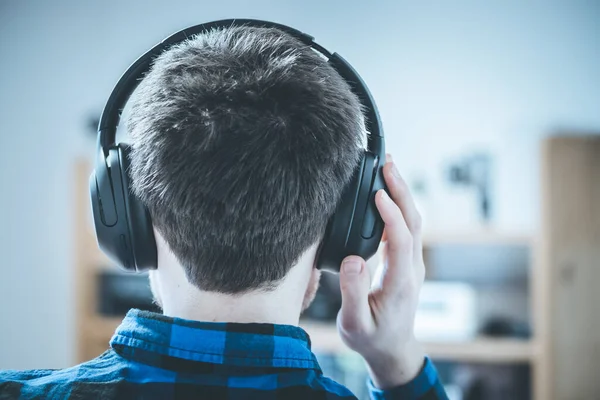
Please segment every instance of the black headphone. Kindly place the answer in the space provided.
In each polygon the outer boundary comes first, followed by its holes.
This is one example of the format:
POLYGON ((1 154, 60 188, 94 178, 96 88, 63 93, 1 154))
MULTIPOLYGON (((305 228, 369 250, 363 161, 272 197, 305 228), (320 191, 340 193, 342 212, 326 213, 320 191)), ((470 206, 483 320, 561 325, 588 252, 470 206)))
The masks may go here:
POLYGON ((265 21, 245 19, 229 19, 194 26, 178 32, 165 39, 136 60, 122 76, 113 90, 105 106, 99 123, 96 165, 90 177, 90 190, 94 221, 99 247, 112 259, 126 270, 137 272, 157 268, 157 249, 150 215, 144 204, 132 193, 129 180, 129 145, 122 143, 115 143, 117 127, 126 102, 150 67, 153 60, 170 46, 184 41, 193 36, 210 30, 238 26, 276 28, 288 34, 317 51, 327 58, 329 63, 348 83, 363 104, 368 134, 368 147, 328 224, 318 257, 317 268, 338 272, 342 261, 347 255, 358 255, 367 259, 376 253, 383 233, 383 223, 374 203, 375 192, 385 187, 382 170, 385 159, 385 148, 382 124, 374 101, 366 85, 356 71, 339 55, 328 51, 316 43, 312 37, 295 29, 283 25, 265 21))

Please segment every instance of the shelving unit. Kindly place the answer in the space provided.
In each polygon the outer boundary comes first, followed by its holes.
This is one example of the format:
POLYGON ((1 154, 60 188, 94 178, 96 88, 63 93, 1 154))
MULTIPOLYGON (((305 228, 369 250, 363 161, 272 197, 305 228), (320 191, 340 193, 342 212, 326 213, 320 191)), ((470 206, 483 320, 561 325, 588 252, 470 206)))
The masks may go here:
MULTIPOLYGON (((569 139, 551 139, 545 143, 542 162, 542 195, 543 223, 540 238, 517 233, 485 230, 474 232, 432 232, 424 237, 425 250, 438 246, 453 245, 507 245, 528 246, 531 256, 527 272, 532 339, 518 339, 482 337, 466 342, 424 342, 427 353, 434 359, 453 361, 503 364, 516 363, 528 363, 531 367, 534 400, 593 399, 600 391, 600 380, 592 378, 600 368, 600 312, 591 305, 599 303, 600 296, 596 286, 600 279, 598 264, 600 257, 600 139, 573 138, 569 139)), ((103 317, 97 314, 95 278, 99 272, 111 263, 97 248, 89 214, 88 181, 91 163, 82 159, 75 166, 75 197, 76 285, 78 362, 97 356, 108 347, 108 342, 121 319, 103 317)), ((336 328, 331 324, 304 322, 300 324, 310 333, 314 351, 320 352, 339 352, 348 351, 337 335, 336 328)))
POLYGON ((575 136, 569 131, 568 135, 549 138, 543 143, 541 176, 542 188, 541 203, 542 219, 540 246, 536 263, 536 324, 543 339, 539 363, 540 367, 537 391, 543 400, 599 399, 600 381, 597 376, 600 366, 600 293, 597 286, 600 282, 600 135, 575 136))
MULTIPOLYGON (((116 328, 121 323, 121 318, 105 317, 97 314, 95 279, 98 273, 111 264, 109 260, 98 250, 89 215, 89 202, 87 188, 90 166, 87 161, 80 161, 76 167, 76 207, 77 215, 75 228, 77 244, 77 265, 76 274, 78 301, 78 360, 83 361, 96 356, 108 348, 108 343, 116 328)), ((541 346, 536 340, 528 340, 479 337, 469 342, 423 342, 426 352, 434 359, 451 361, 493 363, 497 364, 523 362, 536 366, 541 346)), ((524 234, 507 232, 501 233, 483 230, 476 232, 455 232, 451 233, 437 232, 425 236, 424 245, 425 249, 440 245, 464 244, 469 245, 532 245, 533 239, 524 234)), ((301 325, 310 335, 314 352, 338 353, 350 351, 339 338, 334 324, 302 321, 301 325)))

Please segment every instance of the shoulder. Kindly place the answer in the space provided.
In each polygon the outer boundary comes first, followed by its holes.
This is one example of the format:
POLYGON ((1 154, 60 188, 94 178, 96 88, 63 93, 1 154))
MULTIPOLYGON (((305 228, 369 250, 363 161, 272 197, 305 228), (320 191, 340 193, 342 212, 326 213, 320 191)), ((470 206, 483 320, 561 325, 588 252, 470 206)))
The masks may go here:
POLYGON ((94 391, 89 395, 96 394, 101 399, 109 388, 105 383, 118 381, 124 379, 123 368, 120 368, 119 357, 113 351, 109 350, 97 358, 70 368, 62 369, 46 369, 17 371, 9 370, 0 372, 0 400, 24 398, 65 398, 73 396, 81 387, 83 383, 87 388, 93 387, 94 391))

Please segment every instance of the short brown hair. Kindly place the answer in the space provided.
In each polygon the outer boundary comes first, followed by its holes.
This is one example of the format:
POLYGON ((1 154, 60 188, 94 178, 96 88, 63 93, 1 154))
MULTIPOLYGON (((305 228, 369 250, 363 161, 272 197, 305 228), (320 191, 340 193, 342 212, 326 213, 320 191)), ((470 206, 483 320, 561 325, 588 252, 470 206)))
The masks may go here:
POLYGON ((133 146, 131 172, 133 190, 149 208, 154 224, 183 266, 190 281, 200 289, 225 293, 239 293, 255 289, 269 289, 282 279, 308 248, 320 240, 344 188, 357 165, 364 145, 365 131, 361 104, 348 85, 320 54, 280 30, 268 28, 232 27, 201 34, 171 48, 159 56, 133 96, 128 126, 133 146))

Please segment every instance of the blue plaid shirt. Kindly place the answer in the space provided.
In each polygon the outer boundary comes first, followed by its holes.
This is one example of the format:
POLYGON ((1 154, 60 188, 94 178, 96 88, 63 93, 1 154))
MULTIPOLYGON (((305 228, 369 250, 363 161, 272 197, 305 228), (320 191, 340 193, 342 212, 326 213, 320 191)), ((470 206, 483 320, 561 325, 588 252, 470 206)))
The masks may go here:
MULTIPOLYGON (((210 323, 171 318, 159 314, 131 309, 110 341, 111 348, 97 358, 74 367, 60 370, 0 371, 0 399, 67 399, 301 399, 355 399, 354 395, 345 387, 323 376, 315 355, 311 351, 309 338, 305 331, 296 326, 264 324, 210 323)), ((391 399, 424 400, 447 399, 432 363, 427 358, 419 375, 408 384, 386 391, 381 391, 371 387, 371 397, 375 399, 391 399)))

